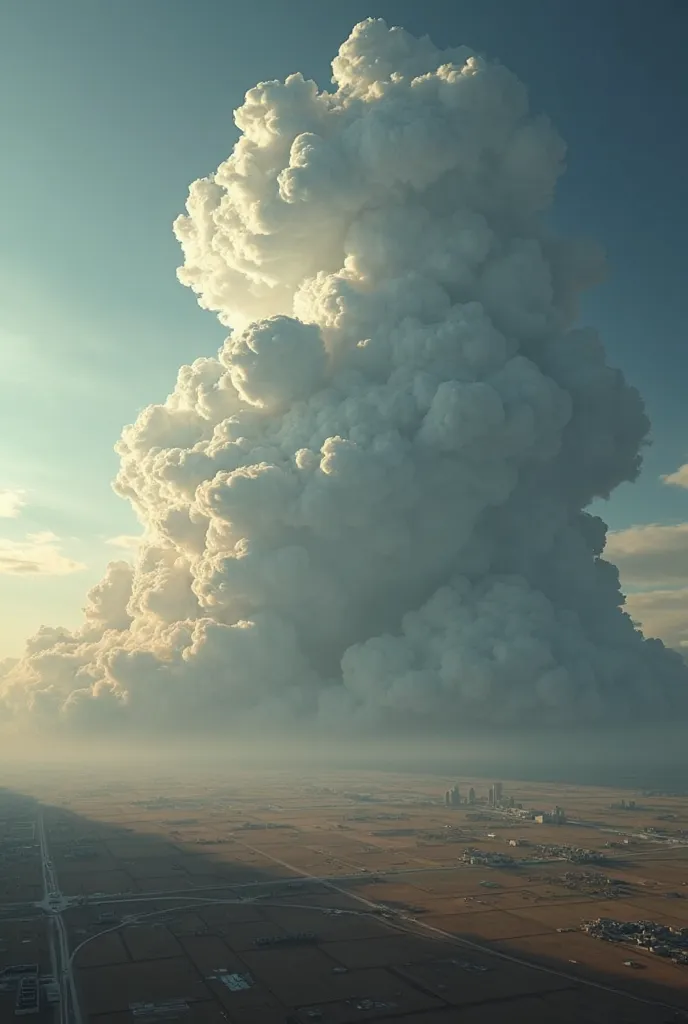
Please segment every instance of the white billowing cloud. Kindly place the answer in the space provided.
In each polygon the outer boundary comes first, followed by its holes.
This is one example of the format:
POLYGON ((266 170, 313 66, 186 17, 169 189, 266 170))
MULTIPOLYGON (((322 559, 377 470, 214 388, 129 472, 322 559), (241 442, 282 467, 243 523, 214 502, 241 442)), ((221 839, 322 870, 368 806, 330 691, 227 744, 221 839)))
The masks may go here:
POLYGON ((55 534, 48 532, 27 534, 25 539, 17 541, 0 538, 0 575, 65 575, 85 569, 84 565, 68 557, 61 551, 60 540, 55 534))
POLYGON ((662 476, 662 479, 666 484, 683 488, 688 489, 688 463, 685 463, 672 473, 662 476))
POLYGON ((15 518, 19 516, 25 504, 24 494, 22 491, 5 489, 0 489, 0 518, 15 518))
POLYGON ((174 225, 185 259, 178 278, 232 330, 216 358, 200 358, 182 369, 166 402, 146 408, 121 434, 116 492, 131 503, 147 534, 134 566, 117 562, 91 594, 81 630, 42 629, 0 684, 8 716, 76 726, 245 730, 253 724, 318 721, 320 728, 419 726, 464 729, 483 723, 564 723, 683 710, 688 672, 676 653, 644 640, 624 608, 617 570, 603 558, 606 527, 584 509, 636 475, 649 426, 639 394, 609 365, 596 332, 574 328, 578 297, 603 273, 603 259, 594 244, 553 237, 544 216, 563 168, 564 145, 546 118, 529 114, 526 90, 508 70, 463 48, 444 50, 371 19, 356 26, 333 62, 334 92, 322 91, 298 75, 252 88, 234 117, 242 136, 217 171, 191 185, 186 212, 174 225))
POLYGON ((604 556, 618 566, 624 585, 639 586, 662 586, 684 582, 688 584, 688 522, 668 525, 649 524, 612 532, 608 536, 604 556))
POLYGON ((679 649, 684 649, 688 654, 688 586, 667 590, 657 590, 628 595, 627 602, 629 613, 642 624, 645 635, 652 637, 660 637, 666 644, 679 649))

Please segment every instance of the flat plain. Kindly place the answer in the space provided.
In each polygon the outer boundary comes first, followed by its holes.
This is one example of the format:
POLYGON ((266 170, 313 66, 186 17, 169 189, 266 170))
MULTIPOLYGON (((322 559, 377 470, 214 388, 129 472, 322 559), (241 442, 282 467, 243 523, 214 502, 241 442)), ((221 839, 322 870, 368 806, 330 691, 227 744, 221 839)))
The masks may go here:
MULTIPOLYGON (((100 1024, 177 1019, 193 1024, 336 1024, 380 1020, 424 1024, 463 1022, 653 1022, 688 1019, 688 967, 660 948, 598 939, 580 929, 587 920, 651 921, 688 935, 688 795, 503 780, 501 807, 487 806, 490 779, 355 772, 289 775, 275 771, 147 773, 121 769, 101 777, 75 768, 23 771, 6 768, 0 802, 0 969, 35 962, 43 979, 57 978, 64 989, 71 971, 76 993, 68 1007, 42 1005, 37 1020, 100 1024), (66 929, 68 958, 61 963, 52 937, 56 914, 66 929), (560 806, 566 814, 564 823, 537 822, 526 815, 560 806), (477 802, 446 806, 444 792, 457 782, 463 801, 472 787, 477 802), (48 906, 46 861, 58 909, 48 906)), ((0 977, 0 1020, 13 1018, 14 989, 0 977)))

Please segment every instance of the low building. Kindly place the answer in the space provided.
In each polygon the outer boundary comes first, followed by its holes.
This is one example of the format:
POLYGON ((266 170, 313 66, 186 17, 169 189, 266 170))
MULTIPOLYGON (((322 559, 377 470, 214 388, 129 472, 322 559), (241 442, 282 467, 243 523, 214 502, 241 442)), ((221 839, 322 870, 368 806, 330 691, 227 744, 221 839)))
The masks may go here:
POLYGON ((26 975, 20 980, 17 992, 15 1007, 15 1015, 22 1015, 37 1014, 39 1010, 39 994, 38 979, 36 975, 26 975))

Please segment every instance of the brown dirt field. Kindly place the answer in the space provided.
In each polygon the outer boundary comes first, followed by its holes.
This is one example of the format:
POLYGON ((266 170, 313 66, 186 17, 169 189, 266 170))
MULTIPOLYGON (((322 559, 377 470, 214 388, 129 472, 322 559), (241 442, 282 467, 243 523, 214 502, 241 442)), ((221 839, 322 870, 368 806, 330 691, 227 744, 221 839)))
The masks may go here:
POLYGON ((117 870, 107 871, 83 869, 74 865, 79 862, 67 862, 72 866, 68 868, 60 868, 59 873, 60 887, 66 895, 89 894, 97 892, 117 893, 126 891, 135 888, 135 884, 128 872, 117 870))
POLYGON ((353 871, 364 868, 372 872, 386 868, 394 868, 408 864, 415 860, 415 850, 391 851, 379 849, 370 852, 362 851, 349 854, 339 851, 333 852, 330 856, 335 860, 339 860, 345 869, 353 871))
MULTIPOLYGON (((526 996, 505 999, 501 1001, 486 1002, 482 1005, 463 1008, 461 1014, 461 1024, 552 1024, 553 1020, 552 1010, 540 996, 526 996)), ((580 1024, 581 1018, 567 1012, 564 1004, 559 1007, 556 1019, 557 1024, 580 1024)))
POLYGON ((592 1000, 589 990, 577 987, 565 992, 547 994, 541 997, 551 1015, 550 1020, 559 1020, 559 1015, 564 1014, 563 1020, 576 1024, 585 1021, 589 1024, 607 1024, 611 1021, 622 1021, 626 1024, 665 1024, 667 1017, 667 1011, 655 1008, 628 998, 617 996, 597 990, 592 1000))
POLYGON ((550 930, 545 924, 501 910, 494 910, 484 913, 467 913, 436 917, 432 916, 424 916, 423 920, 429 924, 452 934, 472 937, 476 936, 487 941, 521 936, 541 934, 550 930))
POLYGON ((217 936, 208 935, 206 936, 190 936, 183 939, 181 943, 186 954, 204 978, 219 969, 244 973, 245 967, 242 960, 217 936))
POLYGON ((178 941, 163 924, 141 924, 128 927, 122 930, 122 938, 132 960, 138 961, 178 957, 183 953, 178 941))
POLYGON ((96 967, 78 971, 78 982, 87 1014, 93 1014, 126 1010, 132 1001, 151 1001, 175 998, 183 998, 192 1001, 208 1000, 209 992, 188 960, 180 957, 176 959, 133 963, 104 967, 96 967))
POLYGON ((513 915, 541 924, 547 929, 554 931, 558 928, 578 928, 583 921, 602 916, 615 916, 616 901, 610 901, 602 904, 591 900, 583 900, 551 905, 525 904, 521 907, 514 907, 509 910, 513 915), (604 912, 600 911, 601 906, 605 908, 604 912))
POLYGON ((501 877, 492 869, 479 869, 468 866, 455 867, 450 871, 419 873, 407 876, 411 885, 422 892, 426 892, 435 896, 448 895, 447 896, 477 894, 482 891, 479 883, 484 877, 501 882, 501 877))
POLYGON ((284 934, 285 930, 272 922, 261 920, 252 922, 238 923, 226 922, 222 928, 223 936, 230 947, 238 951, 255 949, 255 941, 258 937, 284 934))
MULTIPOLYGON (((408 1024, 457 1024, 456 1010, 452 1008, 447 1008, 434 1011, 420 1012, 407 1019, 408 1024)), ((332 1022, 326 1022, 326 1024, 332 1024, 332 1022)))
MULTIPOLYGON (((550 963, 555 970, 632 989, 639 986, 660 996, 688 992, 688 971, 644 952, 593 940, 579 932, 558 934, 555 927, 572 927, 591 917, 647 918, 669 924, 688 925, 688 900, 664 898, 688 879, 688 849, 636 838, 621 849, 604 849, 606 862, 588 869, 637 883, 631 898, 600 901, 555 883, 563 873, 589 870, 583 866, 554 862, 509 870, 464 866, 458 861, 467 846, 527 856, 528 846, 516 852, 506 844, 511 835, 537 842, 599 848, 622 837, 587 826, 544 826, 492 817, 470 822, 465 809, 447 810, 442 804, 420 805, 429 797, 439 802, 450 780, 393 773, 331 772, 317 778, 281 779, 277 773, 233 772, 231 787, 220 770, 215 777, 199 771, 174 782, 162 771, 142 784, 138 777, 94 787, 91 778, 74 785, 65 770, 46 781, 53 805, 46 813, 51 851, 63 890, 116 892, 135 887, 140 892, 187 891, 189 886, 219 886, 207 897, 264 896, 265 902, 177 909, 162 919, 166 927, 127 931, 136 961, 98 965, 127 951, 119 935, 91 943, 82 954, 94 965, 77 971, 83 988, 99 984, 99 1024, 122 1024, 122 1001, 178 996, 180 981, 200 998, 186 1024, 219 1024, 221 1005, 233 1024, 282 1024, 289 1011, 269 989, 300 1006, 326 1005, 325 1024, 381 1017, 410 1024, 455 1024, 458 1005, 462 1024, 494 1024, 498 1022, 619 1024, 623 1021, 654 1024, 655 1013, 594 989, 548 992, 576 982, 485 956, 494 968, 483 976, 455 966, 445 976, 425 958, 467 960, 482 955, 448 940, 433 940, 387 931, 385 921, 356 915, 324 915, 316 909, 331 906, 364 908, 352 895, 365 897, 528 960, 550 963), (437 1009, 358 1011, 345 1000, 377 972, 402 992, 401 969, 418 971, 417 983, 434 992, 437 1009), (274 862, 272 856, 315 874, 360 875, 342 882, 352 898, 309 883, 293 891, 278 881, 299 874, 274 862), (262 976, 248 993, 232 993, 216 980, 201 981, 219 967, 240 969, 250 958, 262 976), (318 948, 255 949, 254 938, 282 931, 312 930, 321 937, 318 948), (97 861, 65 861, 70 842, 80 837, 100 848, 97 861), (456 841, 426 841, 422 835, 393 836, 395 828, 441 831, 451 825, 456 841), (296 829, 239 829, 245 821, 288 823, 296 829), (132 802, 172 794, 175 802, 150 809, 132 802), (369 877, 401 866, 404 872, 381 884, 369 877), (621 966, 630 956, 648 965, 635 973, 621 966), (333 976, 331 964, 349 964, 349 973, 333 976), (371 793, 371 802, 357 802, 346 793, 371 793), (268 906, 268 902, 288 902, 293 909, 268 906), (440 1002, 450 998, 455 1009, 440 1009, 440 1002), (485 1001, 481 1007, 469 1005, 471 995, 485 1001), (499 888, 481 887, 480 881, 497 881, 499 888), (384 819, 384 813, 400 814, 403 820, 384 819), (448 867, 447 872, 414 869, 448 867)), ((645 798, 633 791, 509 782, 504 791, 538 810, 560 804, 573 817, 631 831, 645 824, 675 831, 688 821, 687 798, 645 798), (639 800, 633 813, 610 809, 621 795, 639 800), (671 822, 656 820, 665 811, 676 816, 671 822)), ((37 949, 48 967, 44 921, 29 945, 12 941, 13 960, 35 959, 37 949)), ((93 905, 64 912, 71 937, 103 909, 93 905)), ((141 913, 156 906, 154 900, 112 907, 119 913, 141 913)), ((463 794, 471 784, 483 795, 492 780, 458 779, 463 794)), ((37 864, 26 864, 23 889, 36 888, 37 864)))
POLYGON ((127 862, 127 872, 137 882, 147 885, 149 880, 156 878, 166 878, 171 888, 174 884, 176 872, 172 871, 172 864, 177 862, 174 856, 165 857, 153 856, 127 862))
POLYGON ((145 893, 162 892, 166 893, 179 891, 187 891, 196 884, 196 879, 187 879, 184 874, 175 872, 176 873, 165 876, 160 876, 140 877, 132 881, 131 886, 137 893, 145 893))
POLYGON ((92 940, 78 953, 75 961, 78 968, 87 968, 127 962, 129 957, 119 932, 110 932, 92 940))
MULTIPOLYGON (((593 900, 584 904, 577 905, 581 912, 581 920, 589 920, 601 917, 607 917, 627 921, 636 920, 647 917, 647 911, 641 909, 635 901, 618 900, 600 901, 593 900)), ((552 920, 559 915, 564 916, 565 908, 561 905, 552 908, 552 920)), ((572 922, 576 924, 576 906, 570 907, 572 922)), ((678 922, 670 920, 665 912, 661 917, 662 923, 666 917, 666 923, 670 925, 678 922)), ((543 906, 540 910, 544 913, 550 908, 543 906)), ((667 905, 667 911, 674 908, 667 905)), ((525 914, 530 913, 526 909, 525 914)), ((560 926, 556 923, 555 928, 560 926)))
POLYGON ((382 967, 414 961, 436 958, 438 954, 433 941, 413 936, 392 933, 387 937, 352 941, 330 942, 325 946, 327 953, 344 966, 354 969, 358 968, 378 966, 382 967))
MULTIPOLYGON (((188 1010, 181 1015, 179 1019, 184 1024, 226 1024, 227 1018, 223 1013, 218 1003, 209 1001, 191 1004, 188 1010)), ((115 1013, 99 1014, 92 1017, 90 1024, 132 1024, 132 1017, 130 1011, 115 1013)))
POLYGON ((49 963, 49 948, 44 918, 37 916, 25 921, 13 921, 3 920, 0 924, 2 940, 2 952, 0 952, 0 968, 18 962, 30 962, 49 963))
POLYGON ((189 1013, 184 1014, 181 1019, 184 1024, 226 1024, 227 1018, 218 1003, 213 1001, 190 1004, 189 1013))
POLYGON ((348 979, 348 975, 339 976, 332 973, 338 962, 319 949, 312 947, 284 947, 243 953, 243 958, 249 970, 258 983, 262 984, 284 1004, 290 1006, 315 1002, 326 998, 329 991, 333 1000, 342 990, 342 979, 348 979))
POLYGON ((423 907, 424 911, 415 916, 420 920, 427 920, 431 915, 440 916, 446 916, 455 914, 478 913, 499 909, 503 907, 504 898, 502 894, 497 895, 496 891, 482 890, 479 896, 449 896, 428 898, 425 894, 418 901, 418 906, 423 907))
POLYGON ((131 1014, 128 1010, 124 1012, 121 1012, 98 1014, 92 1017, 90 1024, 131 1024, 131 1014))
MULTIPOLYGON (((470 887, 469 891, 473 894, 487 891, 479 884, 483 881, 496 882, 504 891, 516 891, 533 888, 533 884, 530 880, 530 873, 523 869, 502 869, 469 865, 466 869, 466 885, 470 887)), ((562 889, 558 892, 552 890, 556 895, 560 896, 567 891, 562 889)), ((542 886, 548 886, 549 882, 545 881, 542 886)))
POLYGON ((587 897, 583 892, 567 890, 563 887, 535 886, 530 885, 521 889, 501 890, 495 890, 483 889, 481 899, 488 898, 497 908, 514 912, 528 913, 528 908, 540 908, 545 905, 550 906, 557 911, 561 908, 565 908, 573 904, 583 904, 591 901, 592 897, 587 897))
POLYGON ((406 883, 398 883, 395 879, 382 883, 377 883, 361 879, 361 880, 342 882, 341 887, 346 891, 376 903, 380 902, 395 901, 399 903, 419 903, 419 890, 406 883))
MULTIPOLYGON (((291 906, 287 907, 273 906, 271 901, 261 901, 263 908, 263 914, 266 921, 273 922, 286 931, 312 931, 319 935, 323 935, 323 929, 336 932, 339 921, 350 917, 354 921, 358 918, 358 914, 341 914, 337 915, 324 913, 323 908, 316 906, 310 906, 305 899, 301 906, 291 906)), ((374 929, 376 922, 372 919, 360 918, 362 926, 367 919, 374 929)), ((379 924, 375 933, 379 933, 379 924)))
POLYGON ((193 936, 197 933, 204 933, 207 929, 206 923, 197 913, 187 913, 181 912, 167 917, 167 926, 173 935, 177 937, 193 936))
MULTIPOLYGON (((175 854, 174 863, 182 869, 179 874, 185 873, 194 876, 193 884, 198 885, 203 883, 199 882, 196 876, 208 874, 208 863, 205 858, 197 854, 193 855, 185 854, 175 854)), ((225 869, 223 869, 223 876, 226 874, 225 869)), ((226 878, 224 883, 227 884, 226 878)))
POLYGON ((293 874, 283 877, 280 879, 275 879, 272 884, 278 885, 282 883, 285 889, 288 889, 293 892, 300 891, 307 891, 314 895, 322 895, 332 891, 327 881, 320 882, 315 878, 311 878, 293 874))
POLYGON ((337 909, 364 910, 366 909, 353 897, 334 890, 305 886, 301 890, 285 889, 281 890, 276 886, 272 891, 274 895, 274 900, 284 906, 305 904, 322 909, 329 908, 337 909))
POLYGON ((374 1021, 383 1019, 387 1021, 415 1023, 418 1018, 416 1014, 399 1016, 390 1016, 391 1009, 385 1006, 375 1009, 368 1009, 363 1013, 356 1009, 355 999, 351 1001, 327 1004, 317 1008, 322 1011, 322 1015, 318 1018, 321 1024, 350 1024, 361 1019, 374 1021))
POLYGON ((220 904, 201 907, 197 910, 198 915, 204 920, 209 928, 223 930, 244 924, 265 921, 265 916, 263 911, 257 904, 247 903, 245 904, 220 904))
POLYGON ((291 1007, 338 1002, 358 996, 381 1000, 392 1000, 397 1003, 400 1013, 441 1005, 441 1001, 419 991, 388 971, 375 968, 356 970, 343 975, 331 973, 337 963, 316 949, 303 950, 293 949, 268 951, 258 954, 246 954, 246 960, 254 977, 265 984, 281 1002, 291 1007))
POLYGON ((463 845, 456 843, 444 843, 433 845, 422 843, 409 853, 409 862, 425 866, 451 866, 460 858, 463 851, 463 845))
POLYGON ((632 898, 631 905, 637 908, 637 917, 648 918, 669 926, 688 927, 688 901, 680 900, 670 900, 660 896, 652 897, 632 898))
POLYGON ((257 986, 244 990, 233 992, 218 980, 208 980, 206 985, 219 1004, 229 1013, 232 1024, 236 1022, 251 1024, 255 1021, 264 1021, 277 1024, 283 1024, 287 1011, 265 988, 257 986))
POLYGON ((630 947, 615 943, 605 943, 582 934, 559 935, 519 938, 495 944, 498 949, 536 962, 551 963, 568 975, 599 980, 603 974, 608 983, 651 998, 688 1006, 688 975, 686 970, 653 955, 638 947, 630 947), (633 971, 623 965, 628 958, 644 964, 644 970, 633 971))
POLYGON ((453 1005, 462 1006, 483 1001, 552 991, 568 987, 570 983, 535 970, 524 968, 472 950, 455 947, 451 949, 442 949, 443 958, 423 964, 412 964, 399 967, 395 971, 425 987, 453 1005), (467 970, 460 965, 465 962, 480 965, 488 969, 484 971, 467 970))
POLYGON ((134 861, 140 870, 143 870, 141 862, 146 860, 163 861, 170 857, 176 856, 176 852, 172 844, 160 840, 132 835, 126 838, 108 840, 105 844, 106 849, 111 857, 118 861, 134 861))
POLYGON ((658 882, 670 888, 680 889, 683 882, 688 882, 688 859, 684 856, 667 858, 639 859, 634 863, 629 862, 626 868, 629 878, 637 877, 638 882, 648 880, 658 882))
POLYGON ((324 915, 320 909, 298 911, 287 909, 266 907, 265 912, 268 918, 286 930, 295 931, 315 931, 322 943, 338 941, 383 937, 389 934, 389 929, 384 928, 378 919, 366 915, 356 914, 324 915))

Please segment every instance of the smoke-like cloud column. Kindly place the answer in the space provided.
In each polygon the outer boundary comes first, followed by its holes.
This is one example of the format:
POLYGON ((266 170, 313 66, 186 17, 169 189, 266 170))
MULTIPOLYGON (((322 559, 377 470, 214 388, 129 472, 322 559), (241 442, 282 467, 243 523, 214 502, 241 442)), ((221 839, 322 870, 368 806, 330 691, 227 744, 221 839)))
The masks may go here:
POLYGON ((660 713, 685 704, 686 667, 676 653, 642 637, 624 610, 616 568, 602 559, 606 526, 583 510, 637 474, 648 423, 639 394, 609 365, 595 331, 574 329, 578 294, 601 279, 603 260, 595 245, 554 237, 544 216, 563 168, 564 145, 545 117, 530 115, 525 88, 508 70, 463 48, 445 50, 372 19, 357 25, 333 62, 335 92, 322 92, 299 74, 252 88, 234 118, 243 135, 217 172, 191 185, 186 212, 173 226, 185 258, 178 278, 232 330, 217 357, 184 366, 167 401, 146 408, 117 444, 122 463, 114 489, 132 503, 150 537, 135 567, 118 561, 89 595, 85 625, 77 632, 43 628, 4 677, 5 715, 78 724, 132 723, 160 728, 318 720, 322 727, 345 724, 456 728, 483 723, 567 723, 660 713))

